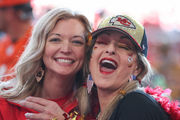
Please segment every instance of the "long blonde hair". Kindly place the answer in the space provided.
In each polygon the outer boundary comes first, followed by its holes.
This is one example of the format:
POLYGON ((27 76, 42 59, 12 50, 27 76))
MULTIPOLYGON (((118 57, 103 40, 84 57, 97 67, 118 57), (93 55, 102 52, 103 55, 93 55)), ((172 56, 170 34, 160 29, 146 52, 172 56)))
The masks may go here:
MULTIPOLYGON (((43 64, 43 62, 42 57, 44 52, 47 36, 53 29, 58 21, 62 20, 71 19, 76 19, 80 21, 83 25, 85 29, 84 34, 87 43, 88 42, 88 33, 91 32, 91 27, 89 22, 87 18, 83 15, 75 13, 69 10, 70 9, 55 8, 47 13, 39 19, 33 29, 32 34, 29 40, 29 42, 18 62, 15 66, 13 75, 17 76, 5 83, 1 83, 0 86, 0 96, 1 96, 8 99, 22 99, 26 97, 31 95, 32 96, 39 90, 42 84, 38 83, 35 78, 35 75, 43 64), (6 90, 3 89, 6 87, 8 87, 12 85, 13 82, 13 88, 6 90)), ((76 78, 76 88, 78 89, 82 87, 83 85, 84 80, 86 80, 87 75, 83 72, 83 68, 77 73, 76 78)), ((83 90, 85 91, 78 91, 79 101, 81 101, 82 95, 81 97, 81 92, 86 93, 86 89, 83 90)), ((86 111, 86 107, 81 107, 80 105, 80 110, 85 111, 86 111)), ((88 48, 87 44, 86 45, 85 48, 85 55, 88 48)))

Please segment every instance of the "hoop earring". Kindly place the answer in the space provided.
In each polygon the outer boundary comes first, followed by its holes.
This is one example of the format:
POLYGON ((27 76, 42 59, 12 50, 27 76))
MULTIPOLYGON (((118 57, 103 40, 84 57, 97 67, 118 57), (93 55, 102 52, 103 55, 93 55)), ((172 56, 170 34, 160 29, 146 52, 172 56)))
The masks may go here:
POLYGON ((38 71, 35 75, 35 77, 38 83, 41 81, 44 75, 44 71, 42 67, 40 67, 38 71))

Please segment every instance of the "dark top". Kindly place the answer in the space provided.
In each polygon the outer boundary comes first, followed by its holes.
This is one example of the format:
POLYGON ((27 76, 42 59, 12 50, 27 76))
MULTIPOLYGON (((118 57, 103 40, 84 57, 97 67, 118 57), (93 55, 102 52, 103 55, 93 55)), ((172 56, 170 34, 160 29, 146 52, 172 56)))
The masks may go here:
POLYGON ((110 118, 110 120, 170 120, 169 116, 167 114, 160 105, 154 98, 147 94, 141 91, 136 91, 129 93, 121 100, 119 102, 117 106, 112 114, 112 115, 110 118))

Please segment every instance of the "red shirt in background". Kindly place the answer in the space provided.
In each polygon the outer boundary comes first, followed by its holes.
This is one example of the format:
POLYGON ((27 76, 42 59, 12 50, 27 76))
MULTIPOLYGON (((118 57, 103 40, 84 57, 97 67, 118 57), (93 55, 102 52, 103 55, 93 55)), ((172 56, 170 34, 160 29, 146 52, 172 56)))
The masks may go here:
MULTIPOLYGON (((5 74, 10 73, 11 68, 15 65, 18 60, 18 59, 24 50, 24 49, 31 34, 31 29, 33 28, 28 29, 28 30, 25 35, 20 38, 15 42, 13 43, 11 39, 7 35, 3 36, 1 40, 0 41, 0 75, 4 75, 5 74)), ((1 78, 0 78, 1 81, 3 79, 1 78)))

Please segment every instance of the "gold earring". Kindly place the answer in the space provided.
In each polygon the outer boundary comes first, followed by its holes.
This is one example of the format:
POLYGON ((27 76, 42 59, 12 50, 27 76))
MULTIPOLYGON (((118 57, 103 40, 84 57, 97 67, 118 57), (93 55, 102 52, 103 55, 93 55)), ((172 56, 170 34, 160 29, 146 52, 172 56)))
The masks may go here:
POLYGON ((44 71, 42 67, 40 67, 38 71, 35 76, 35 77, 38 83, 39 82, 42 80, 42 79, 44 75, 44 71))

